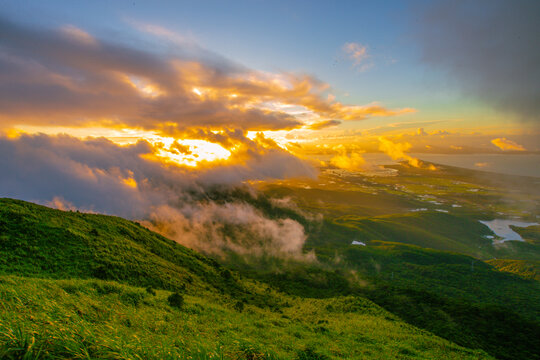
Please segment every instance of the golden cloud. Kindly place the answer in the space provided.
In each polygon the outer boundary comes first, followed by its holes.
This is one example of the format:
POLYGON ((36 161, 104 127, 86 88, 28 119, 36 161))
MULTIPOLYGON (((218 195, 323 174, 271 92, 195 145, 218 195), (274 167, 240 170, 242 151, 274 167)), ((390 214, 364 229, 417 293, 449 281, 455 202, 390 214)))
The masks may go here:
MULTIPOLYGON (((24 27, 0 19, 0 29, 4 35, 0 40, 0 118, 4 129, 18 125, 39 126, 49 125, 71 127, 95 125, 118 128, 134 128, 154 131, 173 136, 191 129, 221 130, 238 128, 247 131, 286 130, 302 127, 307 122, 314 131, 344 120, 360 120, 375 116, 394 116, 415 111, 409 108, 391 110, 377 103, 361 106, 343 104, 328 95, 329 85, 309 75, 285 73, 267 73, 248 69, 191 44, 187 44, 184 50, 178 41, 179 55, 168 57, 118 44, 98 40, 82 30, 72 26, 63 27, 59 31, 24 27)), ((173 36, 165 29, 145 26, 145 29, 159 36, 173 36)))
MULTIPOLYGON (((424 166, 423 162, 420 160, 405 153, 413 146, 409 142, 400 143, 394 142, 389 139, 385 137, 379 137, 378 139, 380 143, 379 148, 382 151, 392 158, 394 160, 404 160, 408 162, 408 164, 414 167, 420 168, 424 166)), ((434 165, 430 164, 427 168, 431 170, 435 170, 437 169, 434 165)))
POLYGON ((341 121, 337 120, 325 120, 327 121, 322 121, 311 124, 308 127, 308 129, 314 130, 318 130, 330 127, 337 126, 341 124, 341 121))
POLYGON ((343 169, 351 171, 357 171, 362 170, 365 164, 365 160, 360 153, 354 152, 349 155, 344 152, 340 154, 333 157, 330 161, 333 166, 343 169))
POLYGON ((526 149, 522 146, 511 140, 507 139, 503 137, 504 138, 496 138, 492 140, 491 141, 492 144, 496 146, 500 149, 504 151, 510 150, 513 151, 525 151, 526 149))

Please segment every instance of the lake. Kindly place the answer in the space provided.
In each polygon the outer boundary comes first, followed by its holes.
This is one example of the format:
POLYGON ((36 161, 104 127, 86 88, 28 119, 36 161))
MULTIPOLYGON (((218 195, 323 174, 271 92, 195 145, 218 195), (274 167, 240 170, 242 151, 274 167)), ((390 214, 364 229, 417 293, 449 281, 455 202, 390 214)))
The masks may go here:
POLYGON ((502 242, 515 240, 516 241, 524 241, 522 237, 516 232, 512 230, 510 226, 523 227, 527 227, 536 225, 540 225, 537 223, 531 223, 519 221, 504 219, 496 219, 491 221, 478 221, 481 223, 489 227, 491 231, 503 239, 495 240, 494 243, 502 243, 502 242))

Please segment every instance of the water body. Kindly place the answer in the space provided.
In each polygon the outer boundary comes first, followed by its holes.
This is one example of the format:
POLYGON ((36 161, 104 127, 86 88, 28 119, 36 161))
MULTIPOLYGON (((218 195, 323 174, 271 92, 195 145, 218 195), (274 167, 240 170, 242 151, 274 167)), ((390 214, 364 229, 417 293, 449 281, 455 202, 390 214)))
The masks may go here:
POLYGON ((540 225, 537 223, 531 223, 512 220, 502 219, 496 219, 491 221, 478 221, 481 223, 489 227, 491 231, 501 238, 503 238, 499 240, 495 240, 494 243, 501 243, 507 241, 524 241, 522 237, 516 232, 511 229, 510 226, 525 227, 540 225))
MULTIPOLYGON (((493 172, 510 175, 540 177, 540 154, 436 154, 414 153, 410 155, 425 161, 469 169, 493 172)), ((377 166, 395 164, 399 162, 394 160, 382 153, 363 153, 362 156, 366 162, 366 171, 373 170, 381 171, 377 166)), ((312 160, 329 162, 334 155, 314 155, 307 157, 312 160)))
POLYGON ((510 155, 506 154, 411 154, 422 160, 446 165, 470 169, 500 173, 510 175, 540 177, 540 154, 514 154, 510 155))
POLYGON ((351 244, 354 245, 366 246, 366 244, 362 242, 354 240, 351 244))

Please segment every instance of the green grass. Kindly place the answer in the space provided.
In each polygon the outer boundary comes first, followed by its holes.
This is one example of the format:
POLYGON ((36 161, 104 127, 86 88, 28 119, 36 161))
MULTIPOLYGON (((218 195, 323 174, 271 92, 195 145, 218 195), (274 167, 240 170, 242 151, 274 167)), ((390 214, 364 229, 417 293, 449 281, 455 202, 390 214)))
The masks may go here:
POLYGON ((506 272, 502 272, 490 262, 484 262, 466 255, 423 248, 398 243, 374 242, 372 246, 366 247, 350 246, 344 253, 344 262, 357 271, 368 276, 376 283, 388 283, 401 288, 408 288, 425 291, 445 297, 475 304, 486 304, 507 307, 509 311, 535 321, 540 321, 540 283, 532 279, 519 276, 506 272))
POLYGON ((52 278, 97 278, 107 280, 115 280, 144 287, 149 286, 171 290, 184 289, 191 291, 198 291, 209 288, 223 292, 234 293, 242 293, 242 288, 231 274, 215 261, 145 228, 137 223, 117 217, 56 210, 30 203, 9 199, 0 199, 0 273, 52 278))
POLYGON ((410 359, 473 359, 490 358, 484 353, 463 348, 409 325, 367 300, 351 297, 342 297, 322 300, 293 298, 275 294, 290 304, 275 311, 248 305, 239 313, 231 302, 210 300, 204 297, 186 295, 184 305, 180 309, 169 306, 167 299, 171 292, 159 290, 153 296, 144 289, 101 280, 52 280, 7 276, 0 276, 0 357, 10 359, 68 358, 75 359, 101 358, 112 359, 272 359, 387 359, 391 358, 410 359))
POLYGON ((533 223, 540 214, 540 194, 535 178, 530 178, 488 173, 440 165, 438 171, 432 171, 399 165, 387 166, 398 171, 398 176, 364 176, 359 173, 337 176, 324 172, 313 182, 303 181, 298 184, 294 181, 265 185, 260 187, 269 197, 289 197, 304 210, 325 216, 324 227, 311 226, 316 230, 309 233, 307 247, 318 249, 326 247, 341 248, 354 239, 366 242, 377 240, 406 243, 434 249, 458 252, 486 260, 496 258, 535 260, 540 259, 540 227, 516 228, 526 242, 509 242, 501 246, 493 246, 491 241, 484 236, 492 234, 490 230, 477 221, 517 215, 533 223), (319 233, 328 229, 329 222, 335 225, 327 236, 319 233), (338 232, 346 233, 339 226, 351 229, 346 236, 339 236, 338 232), (428 211, 413 212, 409 210, 424 208, 428 211), (436 210, 449 211, 444 213, 436 210))
POLYGON ((338 218, 333 220, 338 224, 354 228, 359 240, 366 242, 377 240, 399 242, 416 245, 428 248, 472 254, 479 257, 487 253, 492 249, 491 241, 481 236, 490 234, 486 227, 475 220, 438 212, 414 212, 410 213, 363 218, 351 215, 338 218))
POLYGON ((488 263, 501 271, 512 273, 520 276, 526 279, 533 279, 540 282, 540 261, 513 260, 505 259, 495 259, 487 261, 488 263))
POLYGON ((136 223, 116 217, 60 211, 17 200, 0 199, 0 328, 4 357, 141 358, 321 359, 332 358, 481 358, 489 355, 467 349, 481 349, 500 359, 533 358, 540 350, 534 334, 540 333, 538 323, 531 321, 538 318, 538 283, 497 269, 469 256, 423 248, 402 243, 376 241, 385 233, 389 239, 410 231, 416 238, 425 221, 437 222, 437 230, 427 236, 447 242, 454 221, 464 227, 470 224, 457 216, 435 213, 407 217, 381 216, 374 218, 342 216, 340 221, 313 220, 292 210, 275 207, 264 195, 254 198, 242 190, 209 192, 208 197, 217 202, 240 200, 250 203, 271 218, 290 217, 302 223, 308 231, 306 250, 315 250, 320 261, 311 264, 265 257, 249 264, 231 254, 223 265, 148 230, 136 223), (376 233, 367 248, 349 245, 363 233, 376 233), (370 227, 366 219, 375 223, 381 219, 387 230, 370 227), (400 229, 389 231, 388 219, 400 229), (470 261, 475 261, 475 271, 470 270, 470 261), (515 341, 519 346, 509 347, 515 341))

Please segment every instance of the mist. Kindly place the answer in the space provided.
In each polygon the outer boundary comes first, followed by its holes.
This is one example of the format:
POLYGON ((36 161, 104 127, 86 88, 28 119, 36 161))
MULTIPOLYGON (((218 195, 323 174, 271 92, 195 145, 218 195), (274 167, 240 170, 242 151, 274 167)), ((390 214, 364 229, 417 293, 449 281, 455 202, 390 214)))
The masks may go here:
MULTIPOLYGON (((0 174, 0 197, 12 197, 42 204, 64 210, 104 213, 141 221, 150 228, 184 245, 212 255, 223 256, 231 252, 244 257, 271 256, 299 260, 313 261, 315 255, 302 253, 306 235, 300 222, 284 217, 271 219, 245 200, 262 196, 245 183, 251 180, 278 179, 301 176, 314 177, 315 169, 279 148, 261 149, 256 144, 238 134, 249 151, 242 152, 243 163, 218 163, 213 166, 190 168, 161 163, 147 158, 154 150, 150 143, 143 141, 127 146, 120 146, 104 138, 83 140, 64 135, 52 136, 42 135, 25 135, 12 139, 0 136, 0 166, 3 170, 0 174), (217 202, 208 197, 208 193, 226 192, 241 187, 244 198, 229 197, 217 202)), ((272 206, 291 210, 295 206, 289 201, 275 201, 272 206)))

